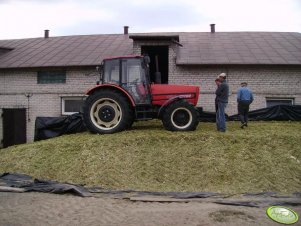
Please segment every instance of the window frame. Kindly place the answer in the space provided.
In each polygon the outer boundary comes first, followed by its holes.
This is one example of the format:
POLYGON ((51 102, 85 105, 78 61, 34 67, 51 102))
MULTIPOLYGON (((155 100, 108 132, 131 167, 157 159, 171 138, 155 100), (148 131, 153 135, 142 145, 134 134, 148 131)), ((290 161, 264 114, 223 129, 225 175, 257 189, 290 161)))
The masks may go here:
POLYGON ((49 85, 54 84, 66 84, 67 76, 66 70, 42 70, 37 72, 37 84, 45 84, 49 85), (61 78, 58 77, 62 76, 61 77, 61 78), (44 75, 44 79, 43 77, 44 75), (54 80, 51 80, 52 79, 54 80))
POLYGON ((70 115, 81 112, 81 110, 77 112, 67 112, 65 111, 66 105, 65 101, 68 100, 79 100, 84 101, 84 98, 86 97, 82 96, 65 96, 61 97, 61 114, 64 115, 70 115))
POLYGON ((266 107, 270 107, 275 106, 277 105, 268 106, 268 101, 289 101, 292 103, 289 105, 290 104, 286 104, 284 105, 292 106, 293 106, 295 102, 295 98, 291 97, 266 97, 265 100, 266 98, 265 104, 266 102, 266 107))

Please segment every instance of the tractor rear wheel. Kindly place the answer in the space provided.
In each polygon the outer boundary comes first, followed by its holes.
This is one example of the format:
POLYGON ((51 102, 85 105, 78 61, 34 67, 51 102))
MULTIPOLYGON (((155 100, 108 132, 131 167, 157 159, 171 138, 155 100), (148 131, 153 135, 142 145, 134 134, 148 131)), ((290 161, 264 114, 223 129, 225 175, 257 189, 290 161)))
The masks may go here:
POLYGON ((195 130, 198 125, 199 122, 198 117, 198 113, 194 106, 191 104, 185 101, 181 100, 182 101, 177 101, 172 103, 168 106, 166 108, 163 114, 162 119, 163 124, 166 129, 170 131, 191 131, 195 130))
POLYGON ((108 134, 118 132, 130 128, 134 118, 133 110, 127 98, 118 92, 114 90, 102 90, 92 94, 86 99, 84 107, 84 121, 88 129, 93 133, 108 134))

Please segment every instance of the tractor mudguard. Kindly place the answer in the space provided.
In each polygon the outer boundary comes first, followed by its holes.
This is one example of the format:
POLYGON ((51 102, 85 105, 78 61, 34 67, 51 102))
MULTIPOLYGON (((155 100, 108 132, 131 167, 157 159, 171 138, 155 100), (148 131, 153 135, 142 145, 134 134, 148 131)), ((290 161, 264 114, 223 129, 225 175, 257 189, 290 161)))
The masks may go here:
POLYGON ((135 102, 133 98, 126 90, 121 87, 117 85, 111 84, 100 84, 102 85, 98 85, 90 89, 86 92, 86 95, 90 95, 96 91, 99 90, 108 88, 112 88, 112 89, 121 91, 129 100, 131 104, 131 106, 135 107, 135 102))
POLYGON ((158 118, 161 118, 162 114, 164 111, 164 109, 172 103, 176 101, 182 100, 187 101, 183 95, 182 96, 180 95, 178 96, 176 96, 170 99, 163 104, 159 109, 158 114, 158 118))

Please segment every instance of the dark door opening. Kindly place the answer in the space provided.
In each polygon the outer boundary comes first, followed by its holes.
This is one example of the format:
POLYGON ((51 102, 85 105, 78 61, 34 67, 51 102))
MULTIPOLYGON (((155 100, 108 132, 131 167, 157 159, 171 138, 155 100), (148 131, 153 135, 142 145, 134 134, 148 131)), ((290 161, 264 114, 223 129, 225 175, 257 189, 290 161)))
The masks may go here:
POLYGON ((5 148, 12 145, 26 143, 26 109, 3 109, 3 147, 5 148))
POLYGON ((167 84, 168 82, 168 46, 142 46, 141 49, 141 54, 143 55, 147 54, 150 58, 150 79, 152 83, 155 83, 156 77, 155 79, 155 74, 158 68, 158 70, 161 74, 161 83, 163 84, 167 84), (156 65, 156 60, 158 63, 158 65, 156 65))

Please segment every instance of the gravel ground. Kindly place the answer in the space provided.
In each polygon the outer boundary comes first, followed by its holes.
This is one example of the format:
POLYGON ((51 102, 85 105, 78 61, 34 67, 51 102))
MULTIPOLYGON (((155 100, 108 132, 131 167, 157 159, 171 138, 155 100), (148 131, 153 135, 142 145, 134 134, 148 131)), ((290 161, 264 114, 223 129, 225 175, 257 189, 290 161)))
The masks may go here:
MULTIPOLYGON (((124 225, 129 226, 133 225, 176 226, 185 225, 190 226, 213 225, 245 225, 281 225, 268 218, 266 214, 266 210, 268 206, 262 205, 258 207, 251 207, 224 205, 217 204, 211 199, 206 199, 190 201, 181 200, 169 201, 167 199, 147 197, 130 200, 101 195, 93 197, 81 197, 69 195, 62 195, 33 192, 20 193, 0 192, 0 226, 42 226, 53 225, 58 226, 73 225, 87 225, 91 226, 106 225, 124 225)), ((301 205, 291 207, 301 216, 301 205)), ((295 225, 301 225, 299 220, 295 225)), ((295 201, 301 202, 300 199, 295 201)))

